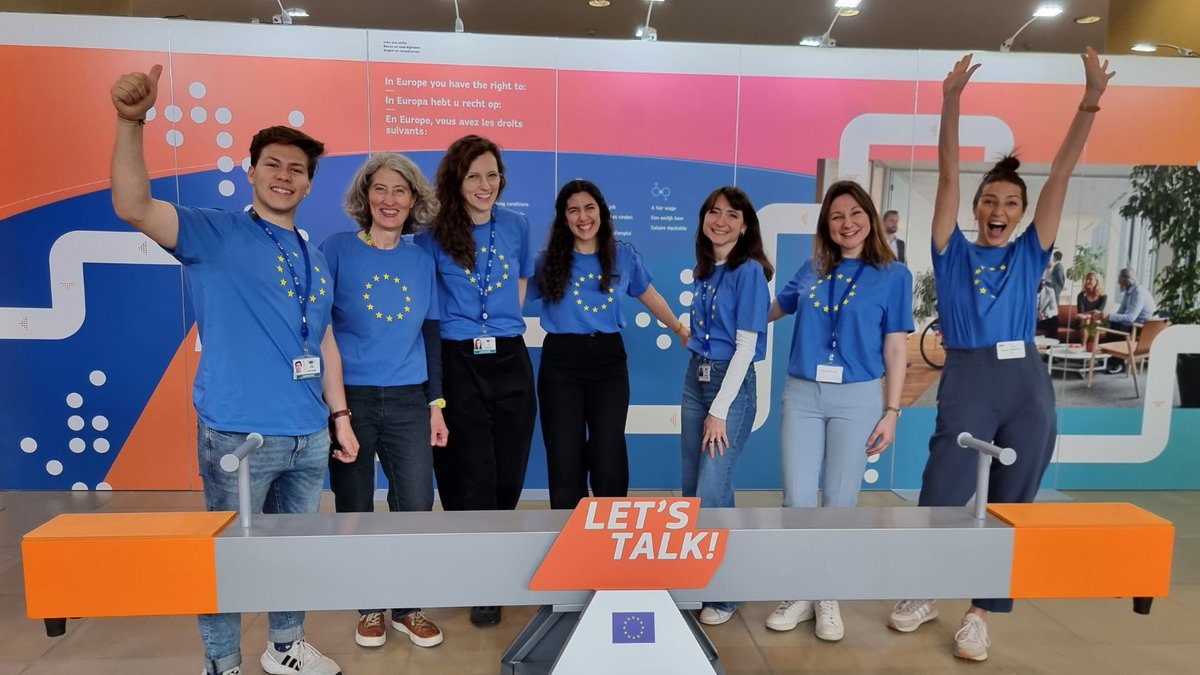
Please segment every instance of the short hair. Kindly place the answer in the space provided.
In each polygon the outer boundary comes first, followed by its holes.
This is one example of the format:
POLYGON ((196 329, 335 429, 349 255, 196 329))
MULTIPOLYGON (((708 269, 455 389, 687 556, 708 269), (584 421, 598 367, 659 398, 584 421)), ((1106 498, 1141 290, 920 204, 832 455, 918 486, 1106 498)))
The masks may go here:
POLYGON ((890 216, 894 215, 899 217, 898 210, 888 210, 883 213, 881 219, 886 220, 890 216))
POLYGON ((1053 260, 1056 262, 1062 260, 1063 254, 1061 250, 1055 250, 1052 255, 1053 260))
POLYGON ((279 125, 263 129, 256 133, 251 142, 249 150, 251 166, 257 166, 262 150, 267 146, 273 144, 287 145, 296 147, 304 153, 308 159, 307 171, 310 181, 315 174, 319 160, 325 152, 325 145, 305 133, 290 127, 279 125))
POLYGON ((1136 271, 1131 267, 1125 267, 1120 270, 1118 277, 1123 277, 1127 278, 1131 280, 1136 280, 1136 271))
POLYGON ((439 203, 431 187, 419 168, 413 161, 401 154, 389 152, 372 155, 359 169, 351 181, 344 200, 344 211, 363 229, 369 228, 372 220, 368 194, 374 174, 384 168, 395 171, 407 182, 415 200, 402 229, 404 233, 412 232, 416 223, 430 223, 437 212, 439 203))
POLYGON ((1005 182, 1013 184, 1019 187, 1023 210, 1027 209, 1028 205, 1027 187, 1024 180, 1016 173, 1020 165, 1019 159, 1015 155, 1011 154, 1003 157, 984 175, 972 201, 972 209, 976 208, 986 185, 996 182, 1005 182))

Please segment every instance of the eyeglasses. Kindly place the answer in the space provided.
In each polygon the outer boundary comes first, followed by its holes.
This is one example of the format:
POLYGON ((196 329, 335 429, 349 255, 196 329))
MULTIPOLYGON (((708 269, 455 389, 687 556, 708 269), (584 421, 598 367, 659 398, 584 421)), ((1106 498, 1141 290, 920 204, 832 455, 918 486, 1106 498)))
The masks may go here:
POLYGON ((463 182, 467 187, 476 187, 485 181, 491 185, 499 185, 503 177, 499 172, 490 172, 485 175, 483 174, 473 173, 466 175, 463 182))

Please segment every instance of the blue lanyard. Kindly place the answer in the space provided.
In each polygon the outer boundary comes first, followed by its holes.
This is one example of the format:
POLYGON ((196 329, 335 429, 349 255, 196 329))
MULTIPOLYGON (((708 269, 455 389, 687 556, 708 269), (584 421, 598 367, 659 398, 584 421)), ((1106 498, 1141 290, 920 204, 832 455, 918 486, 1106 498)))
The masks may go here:
POLYGON ((845 306, 846 301, 853 287, 852 280, 860 274, 864 266, 864 262, 859 260, 853 271, 844 275, 846 280, 846 284, 840 299, 834 304, 834 288, 836 276, 831 276, 828 296, 829 300, 831 328, 830 347, 830 362, 832 363, 838 345, 837 338, 837 328, 841 312, 840 307, 845 306))
POLYGON ((703 331, 698 331, 704 358, 708 358, 711 342, 711 324, 715 317, 716 290, 723 278, 725 270, 725 266, 718 266, 707 280, 699 280, 700 288, 700 320, 703 331), (713 292, 709 295, 710 288, 713 292))
MULTIPOLYGON (((491 290, 491 281, 493 265, 493 260, 495 253, 496 233, 495 216, 489 221, 490 231, 490 242, 487 248, 486 275, 479 274, 480 270, 476 270, 474 277, 480 298, 481 311, 480 315, 483 333, 487 333, 486 322, 489 317, 487 310, 487 298, 491 290)), ((478 255, 476 261, 478 262, 478 255)))
POLYGON ((288 267, 292 280, 294 289, 298 296, 301 320, 300 325, 300 334, 305 354, 309 352, 308 342, 309 334, 309 328, 307 322, 307 307, 311 290, 312 277, 309 252, 304 239, 296 229, 295 233, 303 256, 306 274, 302 294, 299 276, 292 263, 291 258, 278 239, 275 234, 257 212, 252 207, 250 214, 252 218, 275 244, 280 252, 280 256, 288 267))

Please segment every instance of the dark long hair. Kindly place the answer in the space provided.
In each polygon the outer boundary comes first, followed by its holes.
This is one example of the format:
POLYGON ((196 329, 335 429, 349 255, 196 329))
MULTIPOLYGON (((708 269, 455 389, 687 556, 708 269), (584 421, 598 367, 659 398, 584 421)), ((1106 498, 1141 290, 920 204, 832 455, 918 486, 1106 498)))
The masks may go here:
POLYGON ((585 193, 591 196, 597 203, 600 221, 596 237, 598 259, 601 267, 599 285, 602 290, 610 287, 612 270, 615 259, 616 242, 609 208, 599 188, 591 181, 576 179, 565 184, 558 193, 555 204, 555 217, 551 226, 543 265, 535 280, 541 295, 555 304, 562 299, 569 283, 574 254, 574 236, 567 222, 566 211, 568 199, 577 194, 585 193))
POLYGON ((885 239, 879 215, 870 196, 857 182, 845 180, 833 183, 827 191, 824 197, 817 224, 816 233, 813 240, 813 265, 819 275, 826 275, 843 260, 841 249, 832 239, 829 222, 831 206, 834 200, 843 195, 849 195, 869 216, 871 230, 864 242, 860 260, 876 268, 893 261, 895 257, 885 239))
POLYGON ((469 135, 459 139, 450 145, 437 170, 436 177, 436 194, 440 207, 432 226, 433 236, 444 251, 463 267, 470 268, 475 265, 475 244, 472 234, 473 224, 468 215, 462 194, 463 182, 473 161, 484 153, 491 153, 496 159, 501 179, 496 194, 498 200, 506 184, 505 169, 499 148, 494 142, 476 135, 469 135))
POLYGON ((1003 157, 984 175, 972 201, 972 209, 976 208, 981 197, 984 187, 993 182, 1005 182, 1017 185, 1020 190, 1023 211, 1027 209, 1028 203, 1027 188, 1025 182, 1016 171, 1020 166, 1020 162, 1014 153, 1003 157))
POLYGON ((704 233, 703 226, 706 214, 713 208, 718 197, 725 196, 731 207, 741 212, 747 230, 737 240, 725 263, 729 270, 735 269, 748 259, 759 261, 768 282, 773 278, 774 267, 767 258, 764 251, 760 226, 756 210, 747 194, 739 188, 732 186, 725 186, 716 189, 709 195, 700 208, 695 242, 696 264, 693 275, 697 279, 707 279, 712 275, 716 264, 712 243, 704 233))

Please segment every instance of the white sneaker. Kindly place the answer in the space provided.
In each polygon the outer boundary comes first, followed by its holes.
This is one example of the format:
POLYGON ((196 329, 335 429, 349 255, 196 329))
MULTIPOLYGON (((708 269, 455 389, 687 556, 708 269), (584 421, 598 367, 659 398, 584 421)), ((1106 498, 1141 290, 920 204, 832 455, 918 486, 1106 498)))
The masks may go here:
MULTIPOLYGON (((218 675, 241 675, 240 666, 236 666, 233 668, 222 671, 218 675)), ((207 669, 202 671, 201 675, 208 675, 207 669)))
POLYGON ((778 606, 767 618, 765 623, 767 628, 778 631, 788 631, 794 629, 799 623, 813 619, 814 615, 813 602, 807 601, 794 600, 781 602, 778 606))
POLYGON ((956 648, 954 654, 958 658, 976 661, 982 661, 987 659, 987 649, 990 645, 986 623, 978 614, 967 613, 964 617, 960 628, 955 635, 956 648))
POLYGON ((844 625, 840 613, 839 601, 829 600, 821 600, 816 603, 815 635, 820 639, 828 641, 838 641, 844 637, 844 625))
POLYGON ((288 651, 282 652, 276 650, 274 644, 269 643, 260 660, 262 668, 271 675, 341 675, 342 671, 333 660, 323 655, 310 644, 303 640, 299 640, 294 642, 288 651))
POLYGON ((728 621, 732 616, 734 612, 720 609, 713 607, 703 607, 698 616, 698 620, 702 623, 708 625, 719 625, 728 621))
POLYGON ((887 624, 889 628, 902 632, 912 632, 924 623, 934 619, 938 616, 938 611, 935 605, 936 600, 909 600, 898 601, 891 613, 887 624))

